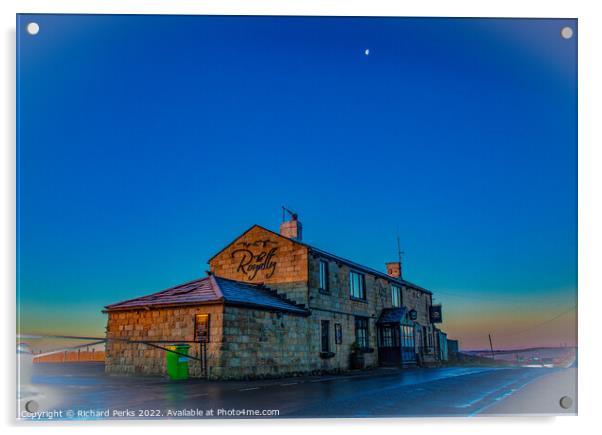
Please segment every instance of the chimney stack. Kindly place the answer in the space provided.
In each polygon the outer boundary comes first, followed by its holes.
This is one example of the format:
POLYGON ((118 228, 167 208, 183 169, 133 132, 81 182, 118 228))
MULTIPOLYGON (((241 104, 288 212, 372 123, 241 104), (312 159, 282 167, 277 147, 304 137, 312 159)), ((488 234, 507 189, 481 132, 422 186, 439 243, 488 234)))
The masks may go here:
POLYGON ((300 241, 302 240, 302 225, 298 218, 297 214, 291 213, 291 219, 288 221, 283 221, 280 226, 280 234, 285 237, 300 241))
POLYGON ((386 263, 386 270, 387 275, 388 275, 395 278, 401 278, 402 276, 401 263, 402 262, 399 261, 395 262, 390 262, 386 263))

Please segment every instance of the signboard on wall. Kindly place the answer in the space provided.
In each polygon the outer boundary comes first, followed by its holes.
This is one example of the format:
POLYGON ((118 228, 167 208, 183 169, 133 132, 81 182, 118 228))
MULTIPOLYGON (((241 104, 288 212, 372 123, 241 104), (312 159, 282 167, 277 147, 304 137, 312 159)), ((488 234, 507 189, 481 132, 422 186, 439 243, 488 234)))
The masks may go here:
POLYGON ((209 314, 197 314, 195 318, 195 334, 194 338, 196 342, 203 343, 208 343, 210 336, 210 327, 209 314))
POLYGON ((342 344, 342 328, 340 323, 335 323, 335 344, 342 344))
POLYGON ((433 305, 429 307, 430 322, 433 323, 442 323, 442 306, 440 305, 433 305))

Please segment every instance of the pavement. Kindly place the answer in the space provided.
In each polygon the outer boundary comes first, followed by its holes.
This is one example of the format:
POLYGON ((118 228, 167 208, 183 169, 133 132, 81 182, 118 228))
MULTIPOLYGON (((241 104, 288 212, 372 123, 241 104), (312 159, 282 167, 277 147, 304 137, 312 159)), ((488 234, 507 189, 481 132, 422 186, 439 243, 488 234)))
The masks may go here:
POLYGON ((28 392, 31 396, 22 399, 23 404, 35 396, 38 412, 34 414, 21 413, 21 418, 46 419, 173 418, 273 418, 350 417, 388 417, 542 415, 576 414, 576 369, 462 367, 401 369, 384 368, 333 376, 314 376, 252 381, 209 381, 197 379, 175 382, 159 377, 106 376, 102 363, 69 363, 63 364, 35 364, 28 392), (563 409, 558 402, 562 396, 569 396, 574 401, 568 409, 563 409))

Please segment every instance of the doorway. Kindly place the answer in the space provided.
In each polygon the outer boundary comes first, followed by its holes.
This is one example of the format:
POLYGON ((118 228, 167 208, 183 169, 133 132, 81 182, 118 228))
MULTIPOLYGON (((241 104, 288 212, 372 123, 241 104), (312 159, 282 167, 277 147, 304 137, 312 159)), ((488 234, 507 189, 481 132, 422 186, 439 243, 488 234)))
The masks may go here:
POLYGON ((399 324, 398 324, 385 324, 378 327, 378 348, 379 364, 383 366, 399 366, 401 362, 400 330, 399 324))

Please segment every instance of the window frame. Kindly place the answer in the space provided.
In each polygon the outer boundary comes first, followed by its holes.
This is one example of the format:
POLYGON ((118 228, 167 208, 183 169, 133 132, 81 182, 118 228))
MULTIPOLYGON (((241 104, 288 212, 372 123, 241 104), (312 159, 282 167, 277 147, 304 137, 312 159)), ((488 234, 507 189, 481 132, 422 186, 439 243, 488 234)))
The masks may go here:
POLYGON ((330 348, 330 320, 321 320, 320 325, 321 325, 320 330, 321 343, 320 348, 322 353, 327 353, 331 351, 330 348))
POLYGON ((369 326, 369 318, 362 316, 355 316, 354 327, 355 325, 355 340, 358 347, 362 349, 366 349, 370 347, 369 326), (360 337, 358 333, 361 329, 365 331, 363 338, 363 342, 361 342, 360 337), (358 327, 358 324, 365 322, 365 327, 358 327))
POLYGON ((329 282, 329 262, 320 258, 319 263, 319 277, 318 288, 321 293, 330 293, 329 282), (324 278, 324 283, 323 281, 324 278))
POLYGON ((350 299, 356 301, 367 302, 367 294, 366 287, 365 274, 355 270, 351 269, 349 272, 349 291, 350 299), (353 275, 357 275, 359 277, 358 284, 360 287, 360 297, 354 295, 353 288, 353 275))
POLYGON ((397 308, 402 306, 403 305, 402 300, 402 288, 399 286, 395 284, 391 284, 391 303, 392 307, 397 308), (394 295, 397 294, 397 305, 395 304, 395 300, 394 295))

